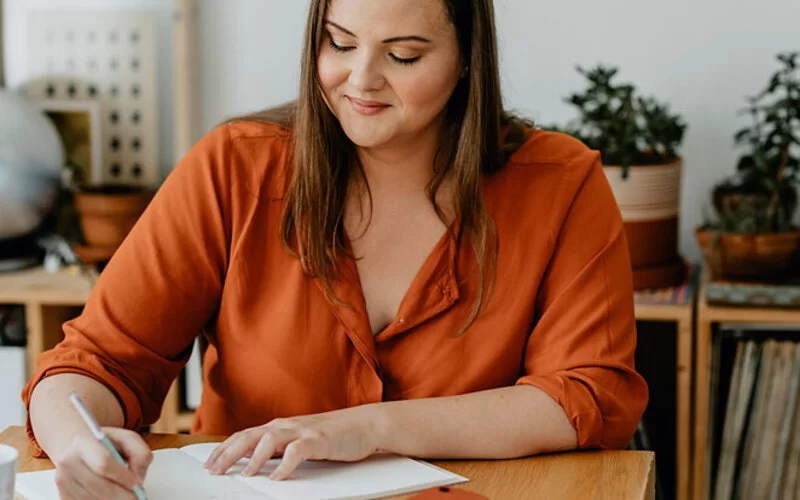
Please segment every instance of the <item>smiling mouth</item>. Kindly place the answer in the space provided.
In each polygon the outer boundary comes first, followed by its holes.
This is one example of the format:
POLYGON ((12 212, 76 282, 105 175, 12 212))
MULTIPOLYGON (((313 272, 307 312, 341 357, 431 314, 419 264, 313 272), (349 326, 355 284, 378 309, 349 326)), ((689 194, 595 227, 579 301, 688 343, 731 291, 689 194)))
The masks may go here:
POLYGON ((391 105, 376 101, 367 101, 348 96, 346 97, 355 111, 360 114, 366 116, 374 116, 391 107, 391 105))

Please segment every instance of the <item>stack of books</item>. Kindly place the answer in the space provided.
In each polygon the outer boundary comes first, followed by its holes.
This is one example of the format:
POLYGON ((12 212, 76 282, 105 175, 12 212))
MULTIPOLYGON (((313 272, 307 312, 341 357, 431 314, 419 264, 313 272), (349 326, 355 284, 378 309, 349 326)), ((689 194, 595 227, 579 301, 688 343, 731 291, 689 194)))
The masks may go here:
POLYGON ((634 291, 634 302, 637 304, 660 305, 683 305, 688 304, 692 296, 692 291, 696 286, 699 276, 700 266, 694 263, 687 263, 687 273, 685 281, 680 286, 657 289, 634 291))

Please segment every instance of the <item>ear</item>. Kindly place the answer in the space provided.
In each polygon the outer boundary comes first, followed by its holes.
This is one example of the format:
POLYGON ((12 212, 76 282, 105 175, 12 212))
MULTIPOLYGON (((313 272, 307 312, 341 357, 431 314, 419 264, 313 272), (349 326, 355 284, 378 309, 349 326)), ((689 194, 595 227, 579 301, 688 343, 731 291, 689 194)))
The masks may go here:
POLYGON ((469 71, 470 67, 468 64, 464 66, 461 73, 461 78, 465 78, 469 75, 469 71))

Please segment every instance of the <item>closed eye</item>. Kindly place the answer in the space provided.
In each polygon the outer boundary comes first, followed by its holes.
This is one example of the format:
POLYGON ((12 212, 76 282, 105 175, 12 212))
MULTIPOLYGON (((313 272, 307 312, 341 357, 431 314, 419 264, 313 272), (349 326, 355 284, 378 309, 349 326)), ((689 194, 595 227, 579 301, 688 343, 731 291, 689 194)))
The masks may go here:
POLYGON ((330 47, 336 51, 337 52, 346 52, 350 51, 354 49, 354 47, 346 46, 342 46, 335 43, 331 37, 328 38, 328 39, 330 47))
POLYGON ((393 54, 390 54, 391 58, 396 62, 400 64, 406 65, 410 65, 413 64, 420 59, 420 56, 415 57, 411 58, 401 58, 393 54))
MULTIPOLYGON (((328 40, 329 46, 335 51, 341 53, 351 52, 356 47, 339 45, 329 35, 328 40)), ((411 65, 418 61, 421 56, 414 57, 410 58, 404 58, 397 56, 393 54, 389 54, 392 59, 397 63, 403 65, 411 65)))

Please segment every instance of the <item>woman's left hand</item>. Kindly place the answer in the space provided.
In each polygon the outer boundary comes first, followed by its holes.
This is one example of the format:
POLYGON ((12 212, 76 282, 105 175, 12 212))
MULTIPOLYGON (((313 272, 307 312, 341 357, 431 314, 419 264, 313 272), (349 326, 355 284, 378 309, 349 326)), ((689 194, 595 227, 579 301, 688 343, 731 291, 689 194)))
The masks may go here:
POLYGON ((266 424, 237 432, 219 445, 203 465, 213 474, 224 474, 234 464, 244 457, 250 457, 249 463, 241 473, 246 476, 255 475, 267 461, 277 455, 283 455, 281 463, 270 475, 270 479, 277 480, 286 479, 303 460, 359 461, 378 451, 379 412, 375 404, 324 413, 297 417, 276 419, 266 424))

